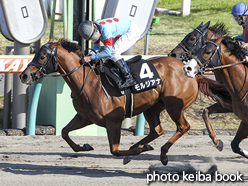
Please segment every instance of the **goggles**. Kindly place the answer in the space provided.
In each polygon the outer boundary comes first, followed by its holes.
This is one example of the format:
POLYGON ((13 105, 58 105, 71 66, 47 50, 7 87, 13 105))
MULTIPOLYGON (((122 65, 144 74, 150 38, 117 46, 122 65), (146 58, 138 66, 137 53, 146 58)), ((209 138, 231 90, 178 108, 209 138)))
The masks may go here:
POLYGON ((234 22, 239 25, 242 25, 243 21, 243 19, 241 15, 233 15, 234 22))

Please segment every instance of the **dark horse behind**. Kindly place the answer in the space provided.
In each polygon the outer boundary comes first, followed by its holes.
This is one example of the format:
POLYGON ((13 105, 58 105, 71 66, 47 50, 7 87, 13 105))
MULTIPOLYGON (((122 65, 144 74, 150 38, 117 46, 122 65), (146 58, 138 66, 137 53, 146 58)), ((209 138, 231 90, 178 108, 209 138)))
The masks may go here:
POLYGON ((245 59, 246 53, 247 51, 241 47, 240 43, 234 39, 228 36, 222 36, 214 40, 207 41, 201 49, 197 53, 184 67, 185 75, 192 78, 200 71, 214 70, 214 73, 219 73, 222 79, 225 86, 232 97, 232 107, 234 112, 241 120, 241 122, 237 132, 231 144, 233 152, 237 153, 247 158, 248 158, 248 152, 244 150, 239 146, 242 141, 248 137, 248 85, 248 67, 247 62, 245 59))
MULTIPOLYGON (((213 81, 204 77, 194 78, 185 78, 183 70, 184 64, 178 59, 171 57, 156 57, 148 59, 155 67, 163 83, 154 88, 133 94, 133 116, 137 115, 143 112, 146 120, 150 128, 150 133, 138 142, 131 146, 129 150, 119 150, 120 139, 121 135, 121 124, 125 117, 125 96, 121 95, 117 89, 109 84, 105 75, 98 70, 94 65, 84 64, 81 63, 82 54, 78 45, 62 40, 54 43, 51 39, 48 43, 42 46, 28 66, 20 76, 21 82, 30 85, 36 80, 52 72, 58 72, 61 74, 71 90, 73 104, 77 113, 73 119, 62 129, 62 136, 65 140, 75 152, 94 150, 88 143, 82 146, 75 144, 68 135, 70 131, 77 130, 93 123, 99 126, 106 128, 110 147, 110 152, 116 156, 126 156, 137 155, 153 148, 147 144, 162 135, 164 132, 160 120, 160 114, 165 108, 177 127, 175 134, 161 147, 161 151, 160 160, 165 166, 168 162, 167 154, 170 147, 186 132, 190 129, 190 125, 185 118, 184 114, 185 110, 194 102, 198 94, 198 87, 204 88, 209 86, 204 85, 213 81), (198 86, 198 84, 202 84, 204 86, 198 86), (102 86, 106 88, 104 92, 102 86)), ((219 88, 210 86, 212 90, 219 88)))
MULTIPOLYGON (((201 23, 198 27, 195 28, 188 34, 185 37, 168 55, 176 58, 182 61, 186 61, 190 60, 206 42, 212 39, 216 39, 219 37, 228 33, 227 29, 223 23, 217 23, 209 28, 210 21, 205 24, 201 23)), ((219 88, 210 92, 218 96, 211 96, 213 97, 222 98, 220 99, 214 99, 216 103, 204 109, 202 115, 204 121, 210 137, 218 150, 222 151, 223 147, 223 142, 217 139, 216 134, 212 126, 209 116, 214 113, 226 113, 233 112, 232 107, 232 99, 230 95, 222 81, 220 74, 216 71, 214 74, 219 85, 219 88)), ((202 92, 207 96, 208 92, 202 92)), ((208 82, 206 85, 207 86, 211 85, 208 82)), ((201 82, 199 85, 202 86, 201 82)), ((217 82, 212 82, 216 84, 217 82)))

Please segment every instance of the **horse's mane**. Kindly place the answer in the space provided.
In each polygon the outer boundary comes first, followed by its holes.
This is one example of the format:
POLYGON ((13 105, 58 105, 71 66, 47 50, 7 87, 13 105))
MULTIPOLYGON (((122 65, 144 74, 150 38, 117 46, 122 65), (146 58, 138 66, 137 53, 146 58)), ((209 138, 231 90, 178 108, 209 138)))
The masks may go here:
POLYGON ((231 55, 235 55, 238 59, 238 60, 242 61, 245 57, 246 49, 242 47, 241 46, 239 42, 235 39, 234 39, 229 36, 224 36, 222 40, 222 42, 231 53, 231 55))
POLYGON ((214 34, 218 37, 226 35, 228 33, 228 29, 224 27, 226 26, 224 25, 226 24, 217 22, 216 24, 208 28, 212 33, 213 31, 213 35, 214 34))
POLYGON ((82 47, 75 43, 71 42, 68 41, 64 39, 60 39, 59 41, 63 41, 61 42, 61 46, 69 52, 74 52, 76 54, 81 58, 83 57, 82 48, 82 47))
POLYGON ((208 28, 214 34, 218 37, 223 36, 222 42, 227 48, 231 53, 231 55, 235 55, 241 62, 245 57, 245 53, 246 51, 245 49, 241 47, 240 43, 236 40, 232 38, 228 35, 228 29, 226 28, 224 23, 221 23, 217 22, 216 24, 208 28))

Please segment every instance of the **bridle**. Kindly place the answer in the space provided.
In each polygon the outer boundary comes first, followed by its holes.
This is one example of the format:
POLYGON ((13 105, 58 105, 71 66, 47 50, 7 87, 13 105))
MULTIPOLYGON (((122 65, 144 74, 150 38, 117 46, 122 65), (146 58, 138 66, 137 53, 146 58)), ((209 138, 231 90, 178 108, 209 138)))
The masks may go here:
POLYGON ((219 69, 217 68, 220 64, 221 58, 222 58, 221 53, 221 46, 216 44, 213 40, 209 40, 211 41, 206 41, 205 43, 195 56, 193 56, 193 59, 195 59, 200 67, 199 73, 200 71, 201 75, 204 74, 205 71, 212 71, 214 69, 219 69), (211 57, 207 60, 202 57, 202 51, 207 47, 209 47, 213 51, 211 57), (208 67, 213 66, 210 68, 208 67))
POLYGON ((218 70, 223 69, 234 66, 245 63, 247 62, 245 60, 230 64, 225 65, 221 65, 220 62, 222 57, 221 52, 221 45, 218 46, 215 42, 214 44, 214 40, 209 40, 211 41, 207 41, 204 46, 200 49, 198 53, 200 54, 204 47, 205 48, 208 42, 209 44, 207 45, 213 45, 216 47, 211 47, 213 52, 214 49, 214 51, 212 55, 209 60, 207 60, 203 59, 201 55, 198 55, 192 57, 198 62, 198 63, 201 68, 200 71, 201 74, 205 73, 203 72, 218 70), (209 63, 211 62, 217 66, 214 66, 210 67, 209 63), (218 56, 216 54, 217 52, 218 56), (203 60, 203 64, 202 62, 203 60))
POLYGON ((186 60, 186 61, 190 59, 192 54, 198 50, 200 46, 207 41, 207 29, 203 31, 200 30, 196 28, 194 28, 193 31, 188 34, 178 45, 179 46, 184 50, 184 53, 181 54, 180 58, 186 60), (188 41, 188 37, 192 34, 194 34, 196 37, 196 42, 194 44, 190 44, 188 41))
MULTIPOLYGON (((195 59, 200 67, 200 68, 199 72, 202 74, 207 71, 212 71, 226 68, 231 67, 236 65, 245 63, 246 61, 244 60, 239 62, 226 65, 221 65, 220 62, 222 57, 221 52, 221 45, 218 45, 212 41, 207 41, 203 47, 198 51, 197 55, 192 58, 195 59), (214 51, 211 57, 207 60, 204 59, 201 54, 201 53, 205 47, 209 47, 214 51), (212 66, 210 67, 207 66, 212 66), (213 64, 210 64, 211 63, 213 64)), ((241 99, 237 100, 233 100, 237 102, 243 101, 248 94, 248 89, 241 99)))
POLYGON ((53 73, 51 72, 56 72, 58 68, 57 57, 57 47, 56 47, 52 49, 49 47, 50 43, 48 43, 41 47, 41 48, 38 53, 34 56, 33 60, 29 63, 27 67, 30 69, 32 78, 35 80, 36 80, 47 75, 48 74, 53 73), (47 57, 47 59, 44 64, 39 63, 39 58, 41 53, 45 53, 47 57), (36 72, 32 72, 30 65, 31 67, 31 65, 35 66, 38 70, 36 72))

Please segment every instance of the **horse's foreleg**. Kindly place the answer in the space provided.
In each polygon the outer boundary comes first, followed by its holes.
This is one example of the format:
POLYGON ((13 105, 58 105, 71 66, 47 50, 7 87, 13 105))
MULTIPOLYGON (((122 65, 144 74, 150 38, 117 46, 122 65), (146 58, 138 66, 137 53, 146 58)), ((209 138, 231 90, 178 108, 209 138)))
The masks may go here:
POLYGON ((233 111, 231 109, 225 108, 221 105, 218 103, 213 104, 215 105, 211 105, 211 106, 204 109, 202 115, 204 121, 209 134, 209 136, 212 140, 216 147, 219 151, 222 151, 223 147, 223 143, 222 141, 217 139, 216 134, 212 126, 211 122, 209 118, 209 115, 213 113, 228 113, 233 111))
POLYGON ((247 158, 248 158, 248 152, 240 148, 239 145, 242 140, 248 137, 248 124, 246 124, 243 122, 241 122, 238 130, 235 136, 235 137, 231 143, 231 146, 234 153, 237 153, 247 158))
POLYGON ((84 144, 83 146, 78 145, 73 142, 69 136, 69 132, 82 128, 88 125, 92 124, 92 122, 81 117, 80 115, 76 114, 74 118, 71 120, 69 124, 62 129, 62 137, 69 145, 75 152, 83 151, 87 151, 92 150, 94 149, 88 144, 84 144))
POLYGON ((161 147, 161 152, 160 159, 163 165, 167 165, 168 161, 168 159, 167 154, 170 147, 182 136, 190 129, 190 126, 186 120, 184 116, 184 112, 182 111, 181 110, 181 115, 179 120, 176 120, 180 111, 179 109, 177 112, 172 113, 167 110, 169 114, 173 120, 176 124, 177 126, 177 130, 175 134, 169 139, 165 145, 161 147))
POLYGON ((155 105, 149 109, 145 111, 144 110, 144 114, 145 118, 149 125, 150 131, 148 135, 144 138, 135 144, 131 147, 130 148, 130 149, 134 148, 138 148, 143 147, 144 144, 148 144, 149 143, 163 134, 164 134, 164 131, 161 125, 160 121, 159 116, 162 110, 164 110, 164 108, 158 108, 157 104, 155 105))
POLYGON ((120 123, 112 122, 107 122, 106 126, 108 137, 110 148, 110 152, 115 156, 126 156, 137 155, 146 150, 147 147, 145 146, 141 148, 135 148, 127 150, 119 150, 120 139, 121 135, 121 121, 120 123))

